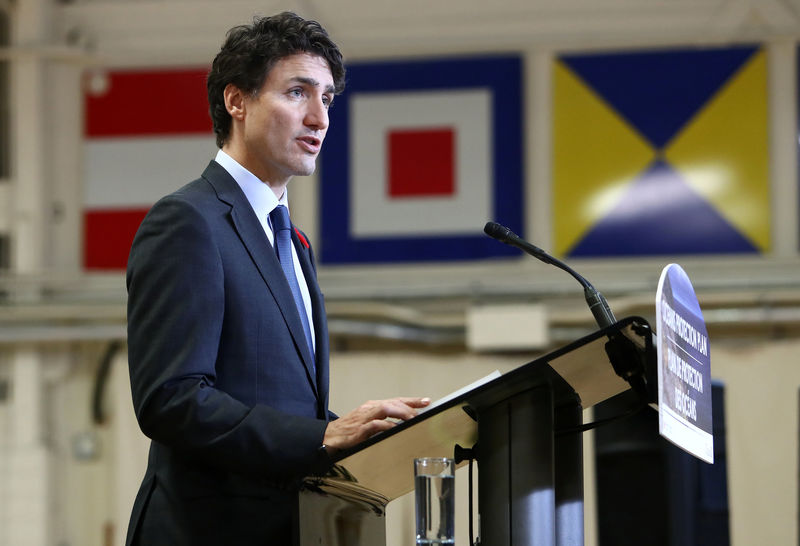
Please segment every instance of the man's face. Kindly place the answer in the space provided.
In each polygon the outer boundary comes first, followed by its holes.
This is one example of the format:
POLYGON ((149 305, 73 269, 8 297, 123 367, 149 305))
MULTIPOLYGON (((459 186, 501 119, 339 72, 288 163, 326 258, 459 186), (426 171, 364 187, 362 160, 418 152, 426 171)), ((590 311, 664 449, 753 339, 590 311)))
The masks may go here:
POLYGON ((245 96, 243 100, 244 109, 243 128, 243 157, 237 158, 244 166, 262 180, 273 186, 284 185, 294 175, 306 176, 314 172, 316 159, 328 128, 328 109, 334 98, 334 81, 329 67, 325 58, 312 54, 302 53, 286 57, 278 61, 270 71, 262 87, 255 96, 245 96))

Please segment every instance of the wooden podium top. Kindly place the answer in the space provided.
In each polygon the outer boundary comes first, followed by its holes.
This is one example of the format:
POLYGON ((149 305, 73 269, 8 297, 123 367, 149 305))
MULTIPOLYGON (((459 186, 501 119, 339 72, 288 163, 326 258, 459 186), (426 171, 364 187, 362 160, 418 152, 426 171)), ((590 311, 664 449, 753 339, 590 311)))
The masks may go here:
POLYGON ((604 350, 608 334, 619 332, 644 349, 644 338, 633 331, 636 325, 647 325, 646 320, 636 317, 627 317, 609 328, 595 332, 564 347, 524 365, 458 396, 366 441, 352 449, 342 453, 336 464, 362 486, 377 492, 391 500, 414 490, 413 459, 419 457, 453 457, 455 443, 470 449, 477 441, 477 422, 463 409, 479 396, 483 402, 495 396, 499 401, 527 389, 538 369, 549 364, 572 388, 580 397, 583 409, 587 408, 628 389, 629 385, 615 373, 604 350))

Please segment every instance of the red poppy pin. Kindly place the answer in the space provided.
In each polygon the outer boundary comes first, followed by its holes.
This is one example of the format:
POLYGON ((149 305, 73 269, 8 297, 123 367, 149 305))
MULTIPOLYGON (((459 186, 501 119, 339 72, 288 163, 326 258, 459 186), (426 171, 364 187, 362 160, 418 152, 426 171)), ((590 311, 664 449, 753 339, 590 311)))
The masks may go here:
POLYGON ((296 234, 302 245, 307 249, 311 248, 307 240, 301 232, 296 228, 294 228, 296 234))

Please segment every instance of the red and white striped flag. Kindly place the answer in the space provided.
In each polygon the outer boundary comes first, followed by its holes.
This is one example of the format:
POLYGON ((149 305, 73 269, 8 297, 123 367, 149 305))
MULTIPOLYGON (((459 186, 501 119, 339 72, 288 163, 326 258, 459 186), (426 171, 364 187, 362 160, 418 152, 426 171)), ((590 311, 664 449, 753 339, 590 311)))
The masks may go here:
POLYGON ((88 270, 117 270, 126 268, 129 249, 137 228, 151 205, 161 197, 199 176, 216 151, 215 143, 205 90, 206 68, 112 71, 89 75, 85 103, 85 198, 84 221, 84 267, 88 270))

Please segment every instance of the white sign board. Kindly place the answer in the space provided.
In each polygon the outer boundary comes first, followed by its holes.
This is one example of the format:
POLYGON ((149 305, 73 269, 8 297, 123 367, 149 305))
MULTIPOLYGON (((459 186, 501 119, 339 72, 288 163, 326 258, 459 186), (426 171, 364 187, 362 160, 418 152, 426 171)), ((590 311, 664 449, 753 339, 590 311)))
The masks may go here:
POLYGON ((709 342, 705 324, 695 292, 687 275, 678 264, 669 264, 662 272, 656 296, 656 320, 658 340, 659 430, 661 435, 682 449, 709 463, 714 461, 712 418, 712 397, 709 342))

